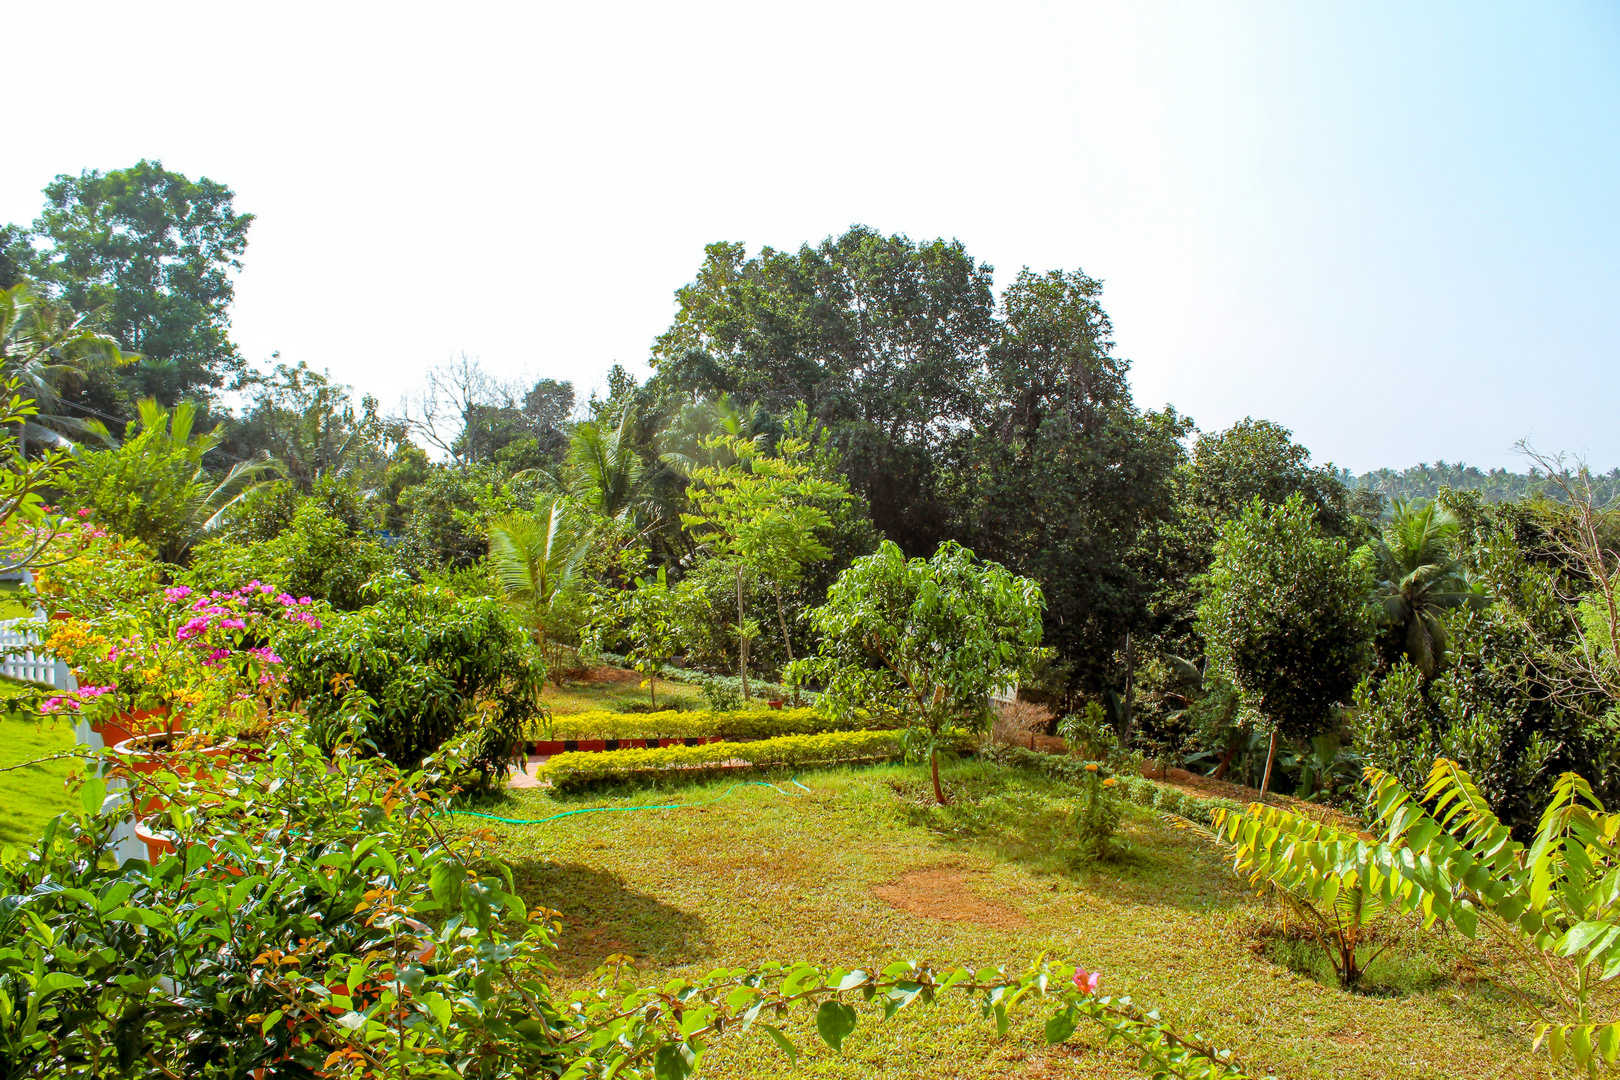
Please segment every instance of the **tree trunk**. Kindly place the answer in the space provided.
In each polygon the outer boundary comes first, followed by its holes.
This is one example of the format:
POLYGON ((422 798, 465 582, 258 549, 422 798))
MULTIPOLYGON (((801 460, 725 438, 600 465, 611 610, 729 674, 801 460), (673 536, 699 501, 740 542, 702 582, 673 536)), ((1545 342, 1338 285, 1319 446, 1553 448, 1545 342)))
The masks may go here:
MULTIPOLYGON (((775 587, 779 624, 782 634, 785 651, 789 665, 793 662, 794 658, 791 645, 791 639, 788 626, 785 617, 785 610, 780 587, 775 587)), ((800 689, 796 684, 793 689, 793 704, 796 708, 800 703, 800 689)))
POLYGON ((942 806, 948 804, 941 785, 936 748, 930 747, 930 766, 932 782, 937 804, 942 806))
POLYGON ((742 570, 740 566, 736 573, 736 594, 738 617, 739 645, 739 671, 742 697, 745 704, 750 698, 747 676, 747 664, 748 644, 745 629, 744 587, 742 570))
POLYGON ((1216 769, 1212 775, 1212 779, 1220 780, 1225 777, 1238 749, 1235 734, 1228 744, 1216 769))
POLYGON ((1268 752, 1260 795, 1262 801, 1266 798, 1272 773, 1277 747, 1277 731, 1274 727, 1269 738, 1268 752))
POLYGON ((1131 741, 1134 717, 1133 708, 1134 673, 1134 638, 1128 631, 1126 637, 1126 679, 1123 703, 1123 717, 1122 730, 1120 735, 1122 746, 1128 747, 1131 741))
POLYGON ((649 673, 648 682, 649 680, 650 703, 652 711, 656 711, 656 671, 649 673))

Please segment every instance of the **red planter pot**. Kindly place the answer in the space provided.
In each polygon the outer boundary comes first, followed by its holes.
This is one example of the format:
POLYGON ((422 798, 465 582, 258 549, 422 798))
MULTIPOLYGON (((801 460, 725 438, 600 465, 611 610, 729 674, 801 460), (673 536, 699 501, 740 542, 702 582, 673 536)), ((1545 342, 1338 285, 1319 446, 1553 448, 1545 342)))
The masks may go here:
POLYGON ((134 737, 164 731, 170 713, 164 708, 150 710, 140 710, 118 714, 91 724, 91 730, 100 735, 105 746, 112 747, 134 737))

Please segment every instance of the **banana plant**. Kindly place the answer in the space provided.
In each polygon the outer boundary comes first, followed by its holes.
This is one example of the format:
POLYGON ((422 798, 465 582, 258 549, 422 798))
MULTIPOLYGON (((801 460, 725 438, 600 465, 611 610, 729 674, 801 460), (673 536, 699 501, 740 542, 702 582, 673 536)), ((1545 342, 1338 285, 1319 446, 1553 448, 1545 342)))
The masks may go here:
POLYGON ((1239 862, 1299 896, 1333 896, 1347 887, 1359 887, 1389 910, 1419 916, 1426 926, 1443 925, 1474 939, 1482 930, 1519 954, 1539 981, 1536 994, 1517 992, 1534 1025, 1534 1046, 1592 1076, 1611 1074, 1620 1063, 1620 1014, 1612 984, 1620 974, 1620 816, 1606 810, 1583 778, 1571 772, 1560 777, 1534 836, 1522 843, 1494 814, 1470 776, 1453 761, 1437 759, 1420 796, 1380 769, 1367 769, 1376 820, 1371 834, 1355 834, 1282 810, 1256 804, 1239 814, 1217 813, 1219 835, 1237 849, 1239 862))

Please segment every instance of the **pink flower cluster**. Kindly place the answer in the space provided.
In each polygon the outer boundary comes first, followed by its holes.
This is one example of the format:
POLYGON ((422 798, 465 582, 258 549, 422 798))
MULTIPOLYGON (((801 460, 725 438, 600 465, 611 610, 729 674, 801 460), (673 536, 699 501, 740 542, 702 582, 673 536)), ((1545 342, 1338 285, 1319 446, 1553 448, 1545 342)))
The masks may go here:
POLYGON ((1089 995, 1097 992, 1100 980, 1100 972, 1093 971, 1089 972, 1082 968, 1077 967, 1073 977, 1074 984, 1081 992, 1089 995))
POLYGON ((116 683, 104 686, 90 685, 80 687, 75 691, 45 699, 40 706, 43 713, 55 713, 63 710, 78 711, 84 702, 115 691, 116 683))

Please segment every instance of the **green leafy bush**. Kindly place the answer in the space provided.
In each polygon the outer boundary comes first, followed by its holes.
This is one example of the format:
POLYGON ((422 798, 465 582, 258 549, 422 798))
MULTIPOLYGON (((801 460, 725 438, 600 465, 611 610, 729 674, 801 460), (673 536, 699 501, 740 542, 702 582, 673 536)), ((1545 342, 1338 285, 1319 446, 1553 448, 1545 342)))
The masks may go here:
POLYGON ((463 766, 491 779, 498 775, 541 710, 540 695, 545 666, 529 635, 499 600, 458 596, 445 590, 389 578, 381 585, 379 601, 356 612, 325 614, 321 628, 304 627, 284 645, 292 693, 302 700, 319 741, 330 747, 351 732, 345 697, 362 691, 374 705, 363 716, 363 737, 394 762, 410 768, 454 736, 462 739, 463 766))
MULTIPOLYGON (((1240 812, 1244 804, 1223 797, 1198 795, 1177 787, 1142 777, 1115 774, 1117 785, 1113 790, 1118 797, 1130 803, 1163 811, 1206 826, 1213 826, 1218 811, 1240 812)), ((1018 747, 994 746, 981 750, 981 756, 1001 764, 1035 770, 1080 785, 1088 782, 1088 765, 1098 765, 1101 772, 1105 765, 1064 755, 1045 753, 1018 747)))
POLYGON ((567 792, 615 781, 674 778, 684 782, 734 770, 764 770, 776 768, 802 768, 847 763, 895 760, 903 755, 901 735, 881 730, 786 736, 745 743, 720 742, 697 746, 676 746, 654 749, 562 753, 551 757, 537 773, 539 779, 550 782, 556 791, 567 792))
POLYGON ((883 730, 896 726, 891 720, 864 711, 831 718, 811 708, 785 709, 756 708, 719 712, 677 710, 643 713, 628 713, 600 710, 555 717, 539 728, 553 740, 682 738, 715 737, 731 740, 755 740, 783 736, 845 731, 883 730))

